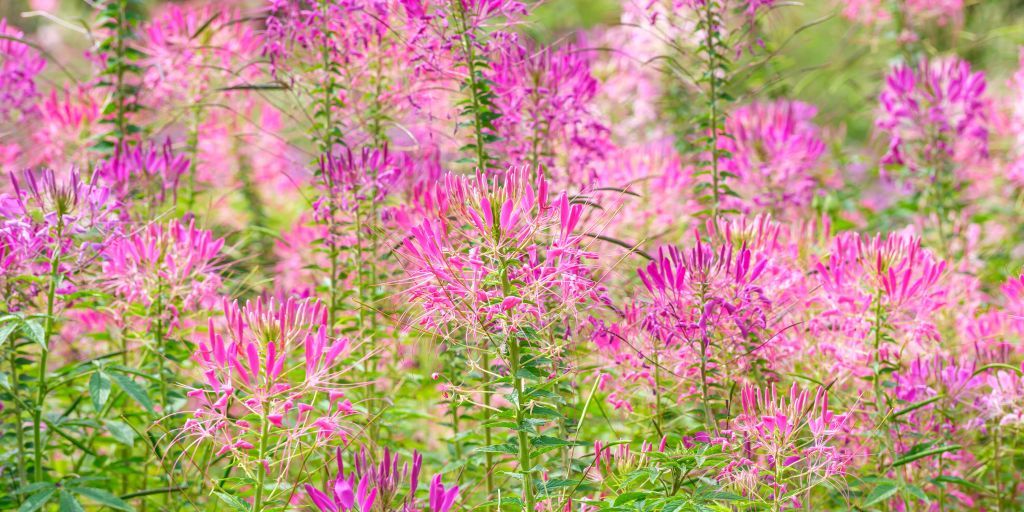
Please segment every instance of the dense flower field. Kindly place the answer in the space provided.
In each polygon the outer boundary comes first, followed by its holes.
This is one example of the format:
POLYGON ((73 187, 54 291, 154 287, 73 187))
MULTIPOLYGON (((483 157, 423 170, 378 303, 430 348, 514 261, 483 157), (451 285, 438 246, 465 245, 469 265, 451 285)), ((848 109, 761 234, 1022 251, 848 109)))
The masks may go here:
POLYGON ((1024 7, 1002 0, 546 0, 255 0, 164 2, 135 0, 11 0, 0 4, 0 343, 0 509, 89 511, 571 512, 1024 510, 1024 228, 1024 7))

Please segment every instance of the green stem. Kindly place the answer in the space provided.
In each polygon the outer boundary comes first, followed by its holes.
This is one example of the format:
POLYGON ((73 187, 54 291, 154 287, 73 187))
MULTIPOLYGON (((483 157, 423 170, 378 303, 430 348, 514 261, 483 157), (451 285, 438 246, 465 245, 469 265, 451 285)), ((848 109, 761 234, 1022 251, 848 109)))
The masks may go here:
POLYGON ((1000 471, 1000 430, 997 423, 993 430, 993 459, 996 487, 996 512, 1003 512, 1003 486, 1000 471))
MULTIPOLYGON (((327 158, 332 157, 334 146, 334 126, 332 112, 334 93, 334 80, 332 74, 333 69, 330 49, 325 43, 321 48, 321 65, 324 76, 324 82, 322 88, 321 110, 324 126, 323 132, 320 138, 323 156, 327 158)), ((335 218, 337 211, 336 199, 331 190, 327 190, 328 198, 329 216, 328 221, 330 270, 329 283, 329 299, 328 324, 333 333, 339 307, 338 300, 338 261, 339 251, 337 247, 337 240, 339 236, 336 226, 335 218)), ((328 15, 328 2, 320 2, 322 24, 321 29, 324 34, 328 34, 326 23, 328 15)))
POLYGON ((120 152, 127 135, 126 110, 127 112, 124 78, 126 68, 125 63, 126 58, 125 45, 125 40, 127 36, 127 0, 117 0, 118 11, 117 15, 116 54, 116 79, 115 88, 117 111, 116 110, 117 142, 116 150, 120 152))
POLYGON ((520 340, 515 335, 510 338, 510 369, 517 400, 515 413, 517 429, 519 470, 522 476, 526 505, 525 511, 534 511, 536 502, 534 494, 531 472, 530 445, 529 439, 524 427, 525 413, 525 398, 524 379, 519 377, 521 351, 520 340))
POLYGON ((267 453, 267 447, 269 439, 269 405, 264 404, 261 419, 261 429, 259 443, 259 457, 257 473, 256 495, 255 493, 253 512, 262 512, 263 507, 265 480, 267 471, 265 464, 267 453))
MULTIPOLYGON (((18 395, 18 390, 20 381, 18 372, 16 348, 12 345, 9 355, 9 359, 11 367, 11 391, 14 396, 14 417, 17 446, 17 467, 19 484, 23 485, 27 483, 27 475, 25 455, 25 439, 24 425, 22 424, 21 401, 18 395)), ((23 499, 19 493, 18 498, 19 502, 23 499)))
MULTIPOLYGON (((485 426, 484 431, 485 445, 490 446, 493 444, 491 427, 489 426, 491 414, 490 405, 491 407, 491 395, 489 386, 485 386, 484 393, 484 406, 483 415, 485 426)), ((485 454, 486 485, 488 500, 492 499, 494 493, 494 489, 493 466, 494 468, 493 454, 489 452, 485 454)))
POLYGON ((476 62, 476 55, 465 10, 461 2, 455 2, 456 8, 461 25, 460 36, 466 61, 470 99, 472 107, 475 144, 475 152, 477 163, 477 169, 482 172, 487 170, 487 156, 484 144, 484 122, 482 114, 482 103, 479 97, 480 84, 478 80, 476 62))
MULTIPOLYGON (((708 378, 708 365, 710 357, 708 351, 710 342, 702 337, 699 341, 700 345, 700 360, 701 400, 705 418, 704 419, 706 428, 718 435, 718 425, 713 414, 710 402, 710 392, 708 378)), ((699 293, 699 301, 702 312, 705 308, 707 300, 706 298, 707 290, 702 286, 699 293)))
POLYGON ((188 193, 186 205, 186 211, 191 212, 194 208, 196 196, 196 178, 199 154, 198 146, 199 140, 199 128, 201 117, 201 107, 197 105, 192 107, 192 117, 187 138, 187 143, 190 153, 190 157, 188 175, 188 193))
POLYGON ((455 400, 453 393, 450 399, 450 409, 451 413, 454 450, 456 460, 461 460, 462 455, 461 452, 461 445, 459 439, 458 439, 460 431, 458 405, 455 400))
POLYGON ((717 18, 713 10, 714 1, 708 0, 705 3, 705 42, 708 59, 709 101, 710 143, 710 149, 712 185, 713 190, 712 221, 718 218, 720 206, 720 186, 718 144, 719 117, 718 106, 718 74, 719 69, 717 58, 718 50, 715 38, 717 18))
POLYGON ((46 346, 42 348, 38 367, 36 408, 34 412, 33 424, 34 460, 34 482, 43 482, 44 453, 42 442, 41 428, 43 423, 42 418, 45 407, 45 399, 48 392, 46 371, 47 367, 48 349, 55 325, 55 320, 54 316, 56 299, 56 291, 60 275, 59 270, 61 258, 63 227, 63 215, 58 211, 58 221, 56 229, 55 241, 51 258, 49 286, 47 296, 47 306, 43 339, 46 346))
POLYGON ((781 462, 780 464, 781 455, 777 450, 774 456, 773 481, 775 488, 773 494, 773 510, 777 512, 781 511, 781 462))

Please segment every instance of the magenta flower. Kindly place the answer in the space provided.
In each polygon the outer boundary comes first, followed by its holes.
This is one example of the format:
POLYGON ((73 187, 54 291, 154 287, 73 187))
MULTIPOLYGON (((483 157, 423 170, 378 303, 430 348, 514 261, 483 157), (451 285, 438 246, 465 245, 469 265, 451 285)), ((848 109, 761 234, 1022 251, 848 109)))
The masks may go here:
POLYGON ((144 71, 142 82, 147 91, 143 101, 155 107, 199 102, 212 85, 228 83, 233 84, 241 80, 255 80, 259 78, 259 69, 244 64, 258 57, 263 43, 257 31, 248 23, 243 23, 244 15, 235 8, 216 8, 213 4, 195 8, 185 8, 172 4, 161 9, 154 18, 141 26, 136 44, 144 56, 141 60, 144 71), (239 73, 233 73, 232 69, 240 69, 239 73))
MULTIPOLYGON (((7 123, 15 123, 24 122, 26 116, 34 113, 39 96, 36 84, 36 77, 45 67, 46 61, 37 51, 28 45, 11 39, 0 39, 0 121, 7 123)), ((15 27, 9 26, 6 19, 0 18, 0 35, 20 40, 25 34, 15 27)))
POLYGON ((770 103, 756 103, 738 108, 730 114, 725 125, 727 136, 722 139, 721 147, 730 154, 722 163, 724 169, 735 176, 732 186, 744 200, 739 206, 743 210, 767 209, 774 212, 799 211, 810 203, 820 184, 820 163, 825 147, 812 120, 816 113, 816 107, 800 102, 777 101, 770 103))
POLYGON ((112 191, 122 202, 129 203, 135 198, 140 202, 151 201, 153 207, 158 207, 168 200, 175 198, 180 179, 188 170, 190 161, 182 154, 175 155, 172 149, 170 140, 166 139, 162 146, 151 144, 125 145, 116 149, 111 157, 99 163, 94 172, 103 182, 108 184, 112 191))
POLYGON ((459 493, 459 486, 453 486, 446 489, 441 480, 441 475, 435 475, 431 482, 429 490, 430 491, 429 500, 431 512, 449 512, 449 511, 457 498, 459 493))
POLYGON ((521 45, 515 37, 506 37, 494 41, 499 50, 488 74, 495 96, 495 103, 502 116, 494 122, 503 152, 510 161, 544 166, 551 176, 566 176, 568 184, 588 184, 594 181, 596 174, 593 164, 600 160, 611 147, 608 130, 592 110, 591 104, 599 85, 590 72, 591 60, 588 54, 572 45, 555 49, 533 50, 521 45), (568 154, 569 161, 557 162, 554 155, 568 154))
MULTIPOLYGON (((360 449, 354 457, 355 469, 346 476, 341 449, 336 451, 337 474, 327 482, 323 491, 308 483, 304 487, 311 501, 322 512, 369 512, 373 510, 415 512, 422 510, 416 494, 423 457, 414 451, 411 469, 408 463, 400 465, 400 457, 385 448, 380 464, 373 464, 369 459, 366 447, 360 449)), ((459 486, 453 486, 447 490, 441 481, 441 475, 435 475, 428 486, 430 512, 448 512, 458 496, 459 486)))
POLYGON ((209 231, 197 229, 193 220, 188 225, 173 221, 165 225, 152 224, 138 232, 113 239, 103 251, 103 279, 111 287, 114 294, 125 301, 122 307, 138 304, 148 307, 161 295, 165 307, 174 308, 172 321, 176 321, 178 311, 209 310, 220 302, 221 277, 217 273, 222 264, 220 252, 225 240, 213 236, 209 231))
MULTIPOLYGON (((828 393, 824 388, 819 388, 811 401, 808 391, 793 385, 788 395, 779 396, 774 384, 766 388, 747 386, 741 392, 742 413, 735 418, 732 424, 737 435, 735 448, 741 451, 724 469, 723 478, 737 486, 746 495, 757 496, 763 487, 770 490, 769 498, 777 503, 783 502, 782 495, 814 487, 836 476, 844 474, 851 457, 845 450, 833 445, 832 439, 846 428, 849 414, 835 414, 829 410, 828 393)), ((798 508, 800 504, 796 497, 786 499, 798 508)))
POLYGON ((582 205, 571 203, 564 192, 553 201, 549 199, 546 179, 539 174, 535 177, 523 167, 507 171, 502 185, 491 185, 480 172, 474 177, 447 176, 437 191, 445 200, 434 202, 447 209, 411 228, 403 250, 407 270, 414 281, 408 293, 426 309, 423 324, 447 329, 455 325, 475 331, 496 329, 502 332, 513 332, 528 324, 538 328, 575 311, 583 301, 601 300, 602 288, 592 279, 587 261, 595 256, 582 248, 584 238, 577 232, 583 210, 582 205), (504 287, 496 280, 503 272, 512 287, 504 287), (515 265, 507 264, 509 257, 515 257, 515 265))
POLYGON ((953 58, 923 62, 915 69, 902 65, 895 67, 887 77, 880 96, 881 110, 876 121, 877 128, 889 136, 889 149, 882 163, 892 165, 903 165, 911 172, 919 172, 939 166, 943 161, 950 160, 963 164, 987 157, 988 151, 988 134, 984 96, 986 85, 984 73, 971 71, 969 63, 953 58))
POLYGON ((845 0, 840 4, 844 7, 842 12, 845 17, 856 22, 872 25, 891 22, 892 17, 891 6, 895 5, 901 11, 900 15, 904 18, 904 22, 912 27, 933 23, 941 26, 952 25, 958 25, 962 22, 964 4, 963 0, 905 0, 896 4, 890 4, 882 0, 845 0))
POLYGON ((342 361, 351 349, 347 338, 335 338, 326 327, 326 308, 317 301, 289 299, 280 302, 258 300, 239 307, 237 302, 224 304, 226 326, 220 330, 210 319, 208 340, 200 342, 193 359, 201 371, 205 382, 187 393, 197 404, 183 429, 181 437, 214 444, 219 454, 228 453, 248 470, 264 467, 275 469, 284 476, 295 452, 321 446, 337 440, 346 441, 352 428, 346 418, 357 412, 336 382, 351 368, 342 361), (263 454, 255 448, 269 441, 281 458, 269 461, 259 459, 263 454), (244 418, 247 414, 261 419, 256 425, 244 418))

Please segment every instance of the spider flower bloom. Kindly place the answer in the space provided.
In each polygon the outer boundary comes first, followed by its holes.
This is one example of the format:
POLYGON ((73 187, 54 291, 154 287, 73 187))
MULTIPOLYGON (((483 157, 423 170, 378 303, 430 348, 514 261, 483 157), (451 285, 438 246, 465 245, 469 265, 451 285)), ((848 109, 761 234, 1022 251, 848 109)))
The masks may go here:
MULTIPOLYGON (((897 4, 907 25, 916 26, 932 23, 942 26, 957 25, 963 21, 964 0, 905 0, 897 4)), ((889 4, 884 0, 843 0, 843 16, 855 22, 872 25, 891 22, 892 15, 889 4)))
POLYGON ((973 72, 967 62, 954 58, 929 61, 922 61, 916 70, 905 65, 896 66, 886 78, 880 97, 881 110, 876 120, 876 127, 890 138, 888 151, 883 160, 884 164, 905 166, 912 172, 930 170, 947 160, 966 163, 986 157, 988 148, 988 129, 986 125, 985 100, 986 81, 983 72, 973 72))
POLYGON ((570 184, 589 183, 594 180, 592 165, 604 155, 611 145, 606 127, 597 120, 590 105, 596 93, 598 84, 590 73, 591 59, 585 53, 571 46, 555 49, 530 50, 512 37, 498 39, 500 49, 488 75, 495 95, 495 103, 502 116, 495 120, 496 130, 505 154, 510 161, 526 162, 552 169, 561 164, 566 171, 551 174, 568 175, 570 184), (568 162, 557 162, 555 156, 567 153, 570 157, 568 162))
POLYGON ((1009 81, 1009 86, 1011 94, 1007 97, 1010 120, 1009 125, 1009 131, 1014 143, 1014 149, 1010 152, 1014 159, 1010 166, 1008 174, 1010 179, 1019 186, 1024 185, 1024 48, 1020 48, 1019 53, 1018 68, 1009 81))
POLYGON ((454 486, 447 488, 441 483, 441 475, 435 475, 431 482, 429 490, 429 501, 431 511, 448 512, 451 508, 458 496, 459 490, 459 486, 454 486))
POLYGON ((547 180, 539 173, 531 180, 532 173, 523 168, 513 168, 506 173, 500 184, 490 184, 480 172, 474 177, 446 176, 443 188, 451 221, 444 215, 428 218, 411 230, 403 251, 413 283, 409 294, 426 309, 425 325, 439 326, 453 323, 473 329, 496 328, 503 332, 512 332, 527 324, 537 327, 546 325, 565 314, 573 314, 581 302, 603 300, 603 290, 591 277, 586 260, 596 257, 582 248, 583 237, 576 232, 582 218, 582 205, 571 203, 564 192, 553 201, 548 198, 547 180))
POLYGON ((96 184, 96 179, 85 183, 77 170, 72 170, 66 179, 60 179, 50 168, 39 171, 24 171, 19 179, 17 174, 10 174, 14 195, 3 206, 9 209, 5 217, 11 222, 16 222, 36 230, 49 242, 60 242, 62 251, 82 250, 86 248, 65 247, 71 236, 81 235, 91 231, 104 235, 112 231, 114 206, 109 189, 96 184))
POLYGON ((31 137, 40 150, 30 162, 67 162, 84 164, 92 143, 90 139, 101 117, 100 111, 101 107, 96 90, 83 88, 73 89, 65 88, 60 95, 56 89, 40 103, 40 126, 31 137))
POLYGON ((316 201, 313 207, 319 221, 332 215, 331 208, 346 212, 355 210, 362 201, 382 201, 392 190, 401 175, 401 169, 395 165, 386 146, 382 149, 364 148, 358 155, 349 150, 343 151, 340 156, 329 155, 320 159, 317 175, 317 185, 324 195, 316 201))
POLYGON ((844 232, 834 238, 828 256, 816 264, 817 276, 821 286, 815 297, 811 310, 819 312, 807 321, 808 332, 817 342, 815 349, 827 358, 829 371, 848 371, 862 376, 869 372, 870 360, 876 356, 872 330, 882 317, 889 335, 881 338, 883 358, 896 357, 900 352, 910 356, 929 354, 939 337, 935 314, 946 304, 948 291, 943 282, 947 265, 922 246, 919 238, 906 233, 869 237, 844 232))
POLYGON ((140 61, 144 69, 143 84, 147 92, 145 101, 155 107, 159 105, 196 103, 200 101, 203 93, 218 82, 255 79, 259 74, 254 67, 242 65, 258 57, 263 43, 251 24, 243 22, 241 13, 228 8, 220 8, 210 5, 190 9, 172 5, 165 8, 151 20, 139 27, 137 44, 144 55, 140 61), (238 77, 233 76, 228 70, 240 68, 238 77))
POLYGON ((375 492, 379 510, 416 510, 415 503, 416 499, 415 495, 422 461, 422 456, 414 450, 411 469, 408 463, 401 463, 401 459, 398 453, 392 454, 388 448, 384 449, 380 463, 374 464, 366 450, 363 446, 354 457, 355 469, 353 474, 358 481, 367 481, 375 492))
POLYGON ((0 18, 0 35, 11 39, 0 39, 0 122, 18 122, 36 108, 35 103, 39 97, 35 81, 37 75, 44 69, 46 61, 37 51, 28 45, 12 39, 20 39, 25 35, 20 30, 7 24, 6 19, 0 18))
POLYGON ((724 472, 725 479, 734 481, 745 492, 756 492, 756 487, 762 485, 768 487, 776 498, 790 491, 814 487, 835 476, 844 474, 849 461, 849 455, 832 445, 831 440, 845 428, 848 414, 834 414, 829 407, 828 392, 819 386, 812 400, 809 392, 793 384, 787 396, 780 396, 774 384, 766 388, 745 386, 741 393, 742 413, 733 420, 732 425, 738 435, 743 456, 728 465, 724 472), (761 481, 753 482, 746 478, 754 468, 753 473, 761 476, 761 481), (744 477, 740 480, 733 479, 733 475, 744 477))
POLYGON ((735 250, 730 242, 715 248, 695 236, 695 246, 685 251, 675 247, 662 248, 655 259, 637 272, 650 297, 650 313, 644 324, 653 334, 666 343, 677 344, 698 340, 706 346, 711 344, 712 338, 733 342, 747 338, 749 334, 765 328, 771 303, 757 282, 767 262, 763 257, 756 257, 746 246, 735 250))
POLYGON ((45 276, 58 277, 61 284, 54 290, 59 296, 74 292, 81 281, 82 271, 92 265, 99 250, 117 230, 116 211, 108 190, 91 182, 83 182, 76 169, 62 180, 50 169, 10 174, 13 194, 0 194, 0 243, 3 255, 0 279, 0 284, 14 292, 3 299, 8 307, 15 310, 20 308, 23 300, 27 302, 46 289, 47 279, 38 279, 45 276))
POLYGON ((168 138, 162 146, 151 143, 134 145, 125 144, 115 150, 113 156, 99 163, 94 172, 100 179, 109 184, 111 190, 120 199, 125 202, 131 199, 155 199, 156 207, 175 196, 180 179, 188 170, 190 161, 183 155, 174 155, 168 138))
POLYGON ((740 197, 749 198, 749 203, 739 206, 744 209, 768 209, 774 211, 790 211, 809 205, 819 182, 816 175, 825 146, 819 137, 819 130, 811 121, 816 113, 816 108, 803 102, 777 101, 769 103, 756 103, 738 108, 726 119, 725 130, 729 137, 723 137, 721 147, 730 154, 722 163, 724 170, 736 175, 735 181, 740 197))
POLYGON ((209 231, 197 229, 194 220, 187 224, 175 221, 164 224, 152 224, 137 232, 114 240, 103 250, 103 277, 112 287, 115 295, 122 298, 129 304, 139 304, 149 307, 161 296, 165 307, 173 308, 175 318, 178 311, 208 310, 216 306, 222 281, 217 272, 224 240, 216 237, 209 231))
POLYGON ((328 335, 326 309, 319 301, 287 299, 283 302, 258 300, 241 306, 236 302, 224 304, 226 327, 218 329, 211 318, 208 340, 200 342, 193 359, 202 372, 205 383, 188 393, 199 402, 181 435, 213 443, 221 453, 230 452, 236 460, 253 467, 265 464, 286 466, 290 460, 261 461, 253 447, 260 446, 259 439, 266 431, 277 447, 275 453, 287 453, 325 444, 334 439, 347 440, 349 428, 344 418, 355 413, 352 405, 333 383, 349 368, 340 364, 351 348, 347 338, 337 339, 328 335), (242 418, 252 414, 269 424, 255 425, 242 418))
POLYGON ((1013 425, 1018 426, 1024 424, 1024 370, 1024 363, 1020 368, 1020 372, 999 370, 985 376, 985 381, 988 391, 979 397, 978 405, 984 420, 992 421, 999 425, 1013 425))
MULTIPOLYGON (((399 470, 400 459, 398 454, 392 455, 386 447, 381 460, 377 465, 370 462, 364 446, 354 457, 355 469, 346 476, 341 449, 336 452, 337 473, 333 479, 329 480, 323 491, 310 484, 305 485, 306 493, 320 512, 369 512, 373 510, 415 512, 423 509, 416 497, 423 457, 414 451, 412 466, 405 462, 399 470)), ((437 474, 428 485, 430 511, 435 512, 449 512, 460 490, 457 486, 446 489, 437 474)))

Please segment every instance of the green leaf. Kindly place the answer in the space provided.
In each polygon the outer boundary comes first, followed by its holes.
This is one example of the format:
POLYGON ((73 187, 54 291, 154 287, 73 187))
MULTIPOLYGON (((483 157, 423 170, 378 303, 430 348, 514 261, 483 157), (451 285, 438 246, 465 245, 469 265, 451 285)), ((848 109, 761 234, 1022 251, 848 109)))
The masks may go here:
POLYGON ((868 507, 882 502, 888 499, 897 493, 899 489, 894 483, 888 482, 884 482, 875 487, 869 495, 865 498, 864 507, 868 507))
POLYGON ((135 431, 127 424, 121 421, 109 420, 105 420, 104 423, 108 431, 110 432, 114 439, 128 446, 132 446, 136 437, 135 431))
POLYGON ((47 341, 45 338, 45 333, 43 327, 38 322, 31 320, 24 320, 22 323, 22 332, 29 340, 34 342, 41 346, 44 350, 48 350, 47 341))
POLYGON ((85 512, 84 509, 74 496, 67 491, 62 489, 60 492, 59 512, 85 512))
POLYGON ((56 491, 56 488, 50 488, 32 495, 27 498, 18 509, 18 512, 33 512, 37 510, 47 503, 56 491))
POLYGON ((9 321, 3 325, 0 329, 0 346, 2 346, 7 340, 11 334, 18 326, 17 322, 9 321))
POLYGON ((633 492, 627 492, 620 495, 615 498, 613 505, 617 507, 623 504, 642 499, 646 498, 648 494, 647 492, 642 492, 637 491, 633 492))
POLYGON ((86 497, 103 505, 117 510, 121 510, 127 512, 134 512, 135 508, 118 497, 102 489, 90 488, 70 488, 71 491, 86 497))
POLYGON ((943 395, 936 395, 936 396, 917 402, 913 403, 902 409, 893 414, 894 417, 898 417, 909 413, 913 411, 921 408, 931 404, 943 398, 943 395))
POLYGON ((99 411, 106 402, 109 397, 111 390, 111 382, 102 371, 96 371, 91 377, 89 383, 89 393, 95 410, 99 411))
POLYGON ((894 461, 892 465, 894 467, 898 467, 920 459, 925 458, 930 456, 961 449, 961 445, 948 445, 937 448, 919 451, 909 454, 894 461))
POLYGON ((510 443, 496 445, 484 446, 476 448, 473 452, 482 453, 489 453, 512 454, 518 454, 518 445, 510 443))
POLYGON ((132 397, 137 402, 150 412, 154 412, 153 403, 149 397, 145 389, 129 377, 118 373, 110 373, 111 377, 125 393, 132 397))
POLYGON ((17 494, 31 494, 36 493, 41 490, 46 489, 55 488, 54 484, 47 482, 38 482, 23 486, 19 488, 14 492, 17 494))
POLYGON ((976 376, 988 370, 993 369, 1003 369, 1013 371, 1019 375, 1023 373, 1021 369, 1015 366, 1002 363, 992 363, 980 367, 976 369, 972 375, 972 377, 976 376))
POLYGON ((969 481, 959 477, 945 475, 941 475, 933 480, 938 483, 951 483, 968 488, 969 489, 981 492, 989 492, 986 487, 974 482, 969 481))
POLYGON ((587 443, 579 442, 574 442, 549 436, 540 436, 531 440, 533 446, 565 446, 584 445, 587 443))
POLYGON ((236 496, 221 492, 213 492, 226 504, 233 509, 242 512, 250 512, 250 506, 246 501, 236 496))
POLYGON ((920 487, 913 485, 908 485, 904 488, 908 493, 916 497, 922 501, 926 503, 930 502, 928 495, 920 487))

